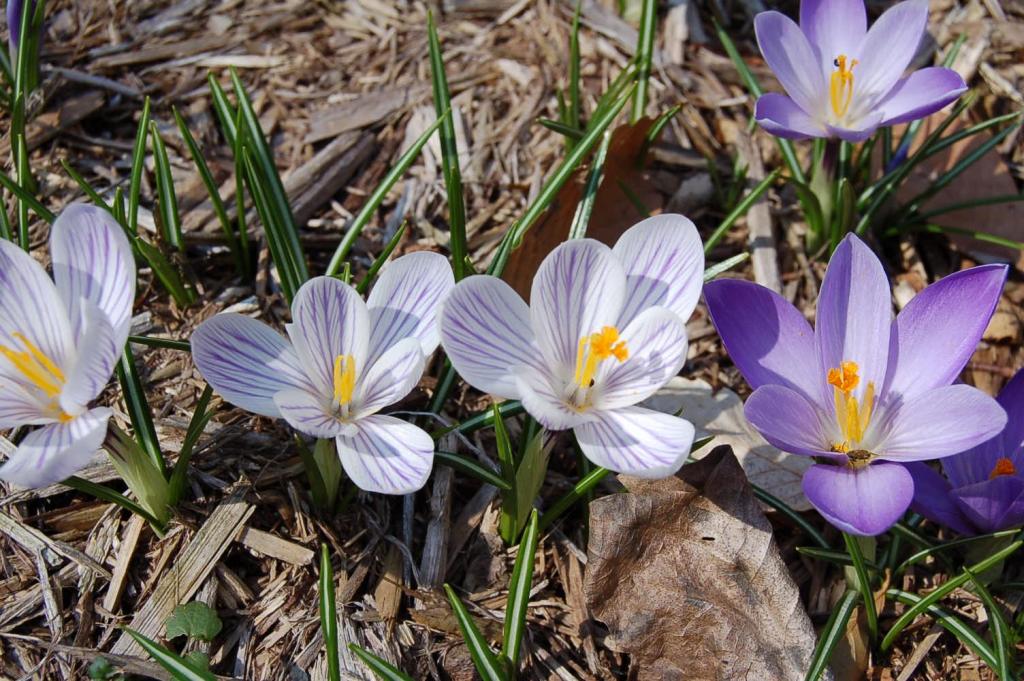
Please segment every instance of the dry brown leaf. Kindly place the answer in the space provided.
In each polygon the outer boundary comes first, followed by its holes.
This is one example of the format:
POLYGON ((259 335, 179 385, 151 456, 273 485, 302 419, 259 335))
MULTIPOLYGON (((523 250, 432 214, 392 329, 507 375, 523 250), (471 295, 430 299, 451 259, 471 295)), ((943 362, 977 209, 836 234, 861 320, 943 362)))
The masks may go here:
POLYGON ((656 481, 621 478, 630 492, 605 497, 590 504, 591 532, 585 590, 593 615, 607 625, 611 634, 604 641, 609 648, 630 655, 638 679, 781 681, 804 678, 815 644, 815 633, 801 603, 798 590, 779 555, 768 524, 737 461, 727 447, 720 447, 700 461, 683 467, 677 477, 656 481))
POLYGON ((724 444, 730 446, 749 480, 782 500, 795 510, 802 511, 812 508, 801 490, 802 475, 814 463, 811 458, 784 453, 766 442, 762 436, 750 426, 744 415, 742 400, 732 391, 724 387, 713 393, 712 387, 705 381, 675 377, 643 404, 649 408, 665 413, 678 414, 695 425, 697 438, 713 436, 714 440, 693 454, 695 458, 703 458, 716 447, 724 444))

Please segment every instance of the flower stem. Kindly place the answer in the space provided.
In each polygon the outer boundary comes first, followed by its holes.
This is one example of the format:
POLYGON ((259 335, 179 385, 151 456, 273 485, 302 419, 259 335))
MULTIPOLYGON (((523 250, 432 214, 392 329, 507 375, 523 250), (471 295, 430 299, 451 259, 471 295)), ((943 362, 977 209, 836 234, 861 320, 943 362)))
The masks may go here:
POLYGON ((874 538, 854 536, 844 532, 843 537, 853 565, 854 579, 848 575, 848 582, 856 582, 850 584, 861 592, 869 636, 872 647, 877 640, 878 632, 878 619, 873 592, 860 542, 869 543, 873 551, 874 543, 874 538))

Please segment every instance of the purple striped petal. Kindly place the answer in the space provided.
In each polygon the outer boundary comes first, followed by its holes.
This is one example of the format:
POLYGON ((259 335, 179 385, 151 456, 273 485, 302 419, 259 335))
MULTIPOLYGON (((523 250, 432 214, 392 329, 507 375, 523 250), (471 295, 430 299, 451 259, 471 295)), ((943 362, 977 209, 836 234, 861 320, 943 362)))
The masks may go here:
POLYGON ((883 387, 887 364, 890 328, 893 316, 889 284, 880 261, 866 244, 851 233, 842 241, 829 262, 818 300, 815 338, 822 370, 840 367, 843 362, 854 362, 858 365, 860 381, 853 393, 859 400, 870 383, 874 383, 877 392, 883 387))
POLYGON ((30 432, 22 441, 17 449, 0 469, 0 479, 25 487, 34 488, 43 487, 63 480, 84 468, 103 443, 112 411, 106 407, 93 409, 67 422, 50 424, 30 432))
POLYGON ((239 314, 223 312, 205 321, 194 331, 191 341, 192 356, 198 369, 206 381, 230 403, 257 414, 273 417, 281 416, 272 398, 280 391, 299 387, 312 392, 313 387, 300 366, 298 358, 288 341, 265 324, 239 314))
POLYGON ((882 459, 904 462, 936 459, 957 454, 986 441, 999 433, 1007 423, 1006 413, 993 398, 970 386, 959 384, 938 388, 921 394, 888 410, 876 436, 880 442, 872 450, 882 459))
POLYGON ((540 366, 540 353, 532 330, 529 307, 508 284, 495 277, 475 274, 464 279, 457 284, 443 305, 440 320, 440 330, 443 347, 453 365, 462 378, 478 390, 507 399, 520 398, 513 371, 516 366, 540 366))
POLYGON ((22 425, 40 425, 54 422, 57 420, 53 410, 23 388, 17 382, 7 381, 0 390, 0 428, 12 428, 22 425))
POLYGON ((357 376, 365 372, 370 329, 369 314, 365 303, 353 287, 333 277, 320 276, 310 279, 299 288, 292 305, 293 323, 286 327, 303 369, 320 394, 326 396, 333 396, 333 376, 337 356, 351 355, 355 362, 357 376))
POLYGON ((336 441, 343 468, 351 480, 360 488, 366 491, 388 494, 408 494, 420 489, 426 481, 432 468, 434 444, 430 435, 413 425, 389 416, 375 415, 357 421, 358 432, 351 436, 339 436, 336 441))
POLYGON ((914 482, 909 472, 902 465, 876 462, 861 468, 855 469, 845 465, 815 464, 805 473, 802 484, 804 494, 825 519, 844 532, 864 536, 873 536, 883 533, 899 520, 910 505, 914 492, 914 482))
POLYGON ((629 356, 624 362, 619 363, 614 358, 603 361, 595 377, 593 388, 593 404, 596 409, 606 410, 633 405, 651 396, 670 379, 679 373, 686 359, 687 341, 685 323, 672 311, 659 307, 652 307, 641 312, 623 331, 621 336, 627 345, 629 356))
POLYGON ((1018 475, 1002 475, 995 478, 964 487, 954 489, 952 493, 955 500, 963 512, 983 534, 1021 526, 1024 522, 1024 479, 1018 475))
POLYGON ((926 28, 928 13, 928 0, 905 0, 886 10, 868 31, 856 56, 860 63, 854 69, 854 106, 863 98, 872 103, 885 96, 893 87, 910 64, 926 28))
POLYGON ((78 415, 87 408, 88 404, 99 396, 109 381, 124 348, 124 339, 116 337, 116 333, 109 323, 107 313, 90 300, 86 299, 81 302, 83 324, 78 356, 67 376, 67 380, 60 395, 60 406, 66 414, 78 415))
POLYGON ((788 17, 776 11, 758 13, 754 21, 756 37, 762 55, 787 93, 799 108, 810 114, 821 111, 828 100, 827 88, 823 72, 817 66, 820 60, 815 50, 799 27, 788 17))
POLYGON ((831 432, 837 428, 825 424, 826 415, 799 393, 781 385, 765 385, 755 390, 745 404, 744 412, 747 419, 769 443, 782 450, 795 454, 826 457, 838 460, 845 460, 844 456, 830 452, 830 444, 840 438, 831 432))
POLYGON ((84 204, 73 204, 65 208, 52 226, 50 243, 56 287, 68 311, 76 344, 81 342, 87 332, 85 318, 87 301, 103 312, 112 331, 114 344, 120 347, 124 346, 129 330, 136 283, 136 267, 131 247, 122 229, 104 209, 84 204))
POLYGON ((530 308, 533 329, 544 357, 551 367, 570 372, 575 365, 580 338, 599 331, 605 326, 615 325, 623 309, 625 297, 626 275, 620 262, 608 247, 592 239, 579 239, 561 243, 542 262, 534 279, 531 293, 530 308))
POLYGON ((593 411, 580 411, 570 408, 567 401, 571 389, 566 382, 561 381, 542 370, 520 366, 514 371, 519 398, 528 413, 548 430, 557 431, 568 429, 595 418, 593 411))
POLYGON ((768 132, 779 137, 795 140, 805 139, 811 137, 826 137, 829 133, 823 126, 804 111, 789 97, 780 93, 771 92, 764 94, 758 98, 755 107, 755 120, 768 132))
POLYGON ((286 389, 275 394, 273 400, 280 414, 294 429, 309 436, 326 439, 331 439, 351 428, 330 413, 331 404, 319 395, 304 389, 286 389))
POLYGON ((924 462, 911 462, 903 465, 911 474, 914 484, 914 495, 910 509, 934 522, 947 527, 961 534, 969 535, 974 534, 975 530, 951 496, 951 485, 939 472, 924 462))
MULTIPOLYGON (((10 241, 0 239, 0 344, 16 352, 24 352, 28 350, 15 334, 20 334, 45 355, 60 369, 65 370, 74 356, 74 346, 67 313, 54 285, 40 264, 10 241)), ((0 375, 23 383, 23 377, 6 358, 0 357, 0 375)))
POLYGON ((955 100, 968 89, 961 76, 954 70, 941 67, 929 67, 921 69, 898 81, 895 86, 877 106, 883 117, 881 125, 888 126, 913 121, 927 116, 941 109, 955 100))
POLYGON ((637 407, 599 412, 597 420, 579 425, 574 430, 581 450, 590 461, 602 467, 637 477, 654 479, 672 476, 686 460, 693 442, 695 430, 691 423, 681 418, 637 407))
POLYGON ((404 255, 384 265, 367 301, 371 328, 367 366, 373 365, 379 357, 404 338, 415 338, 420 342, 423 355, 428 358, 437 347, 440 340, 438 322, 441 305, 454 285, 454 277, 447 259, 436 253, 423 251, 404 255))
POLYGON ((395 344, 372 365, 362 379, 359 387, 360 393, 355 402, 355 407, 360 418, 371 414, 404 398, 419 382, 424 370, 425 362, 421 342, 416 337, 409 337, 395 344))
POLYGON ((800 4, 800 28, 819 55, 823 73, 827 75, 833 71, 833 60, 840 55, 855 56, 867 31, 867 18, 864 0, 802 0, 800 4))
POLYGON ((911 300, 892 323, 885 393, 895 392, 907 399, 937 387, 948 385, 957 378, 976 348, 999 300, 1007 274, 1006 265, 988 265, 957 272, 927 287, 911 300))
POLYGON ((703 282, 704 256, 700 235, 692 221, 681 215, 665 214, 645 219, 624 232, 613 248, 613 252, 623 266, 627 277, 625 305, 617 325, 621 330, 640 313, 649 307, 658 306, 669 309, 685 322, 690 317, 699 298, 703 282))
POLYGON ((824 402, 828 396, 825 371, 818 363, 814 345, 814 332, 800 311, 781 296, 767 288, 751 282, 728 279, 721 279, 706 284, 704 294, 710 315, 730 357, 752 388, 775 384, 787 387, 813 402, 824 402))

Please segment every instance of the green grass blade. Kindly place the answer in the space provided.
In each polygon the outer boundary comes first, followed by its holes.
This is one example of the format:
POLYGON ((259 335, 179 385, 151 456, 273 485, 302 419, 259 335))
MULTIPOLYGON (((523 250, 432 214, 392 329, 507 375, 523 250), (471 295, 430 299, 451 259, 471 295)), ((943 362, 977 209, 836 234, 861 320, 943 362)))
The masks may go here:
POLYGON ((407 151, 401 156, 396 164, 387 174, 351 222, 341 242, 333 254, 325 274, 331 276, 338 274, 352 247, 384 199, 399 179, 409 168, 429 139, 450 116, 450 111, 446 111, 443 115, 433 122, 407 151))
POLYGON ((181 228, 181 222, 170 164, 165 145, 160 135, 155 120, 150 123, 150 130, 154 160, 159 212, 164 239, 171 247, 180 252, 184 250, 181 228))
POLYGON ((348 649, 355 655, 380 679, 384 681, 413 681, 413 679, 383 659, 375 655, 353 643, 349 643, 348 649))
POLYGON ((52 225, 56 218, 56 215, 50 211, 37 200, 32 193, 23 188, 3 172, 0 172, 0 184, 12 193, 20 201, 24 203, 43 220, 52 225))
POLYGON ((146 509, 128 497, 108 487, 77 476, 72 476, 64 480, 61 484, 91 496, 102 501, 115 504, 144 519, 157 529, 162 529, 162 523, 146 509))
POLYGON ((920 213, 918 217, 923 221, 927 221, 937 216, 951 212, 984 206, 1024 201, 1024 193, 986 197, 958 202, 946 205, 920 213))
POLYGON ((213 395, 212 387, 207 385, 194 408, 194 411, 184 438, 177 461, 175 463, 169 482, 169 505, 173 506, 177 504, 184 492, 189 464, 196 444, 213 415, 213 411, 208 408, 213 395))
POLYGON ((533 509, 520 542, 509 585, 504 624, 502 652, 507 668, 514 674, 518 667, 522 639, 525 631, 534 567, 534 559, 539 537, 539 522, 537 510, 533 509))
POLYGON ((113 206, 107 203, 93 187, 87 182, 83 176, 74 169, 66 159, 61 159, 60 162, 65 171, 71 178, 83 191, 95 205, 103 209, 112 215, 114 214, 113 206))
POLYGON ((595 204, 598 191, 602 183, 604 175, 604 167, 611 140, 611 131, 606 131, 596 154, 587 178, 582 198, 577 206, 570 226, 568 239, 577 239, 585 237, 590 218, 595 204))
POLYGON ((128 226, 132 234, 138 234, 138 216, 142 178, 145 163, 147 133, 149 129, 151 106, 151 99, 147 96, 144 101, 143 107, 133 147, 129 192, 128 226))
POLYGON ((321 547, 319 584, 319 613, 323 638, 325 643, 328 669, 328 681, 341 681, 339 646, 334 580, 334 575, 327 544, 322 542, 321 547))
POLYGON ((451 452, 441 451, 435 451, 435 458, 436 462, 467 474, 483 482, 494 486, 503 491, 512 491, 512 486, 502 478, 486 467, 479 463, 470 459, 451 452))
POLYGON ((1024 242, 1009 239, 984 232, 935 224, 910 224, 902 231, 896 228, 889 229, 885 232, 885 236, 897 236, 906 230, 913 231, 920 231, 937 234, 953 234, 967 236, 980 241, 1018 250, 1024 250, 1024 242))
POLYGON ((865 563, 858 538, 843 531, 843 537, 857 577, 857 587, 861 593, 867 624, 869 639, 872 643, 877 640, 878 632, 878 618, 871 581, 865 563))
POLYGON ((860 595, 857 591, 851 590, 846 592, 833 609, 829 618, 818 639, 807 674, 804 681, 818 681, 828 666, 831 656, 838 642, 844 638, 847 625, 854 611, 860 595))
POLYGON ((497 453, 501 477, 508 482, 512 493, 502 495, 501 513, 499 523, 499 532, 508 545, 513 543, 518 535, 517 519, 519 515, 517 505, 518 496, 515 487, 518 464, 504 420, 501 415, 497 403, 492 408, 497 453))
POLYGON ((216 681, 216 677, 211 673, 194 665, 191 661, 185 659, 138 632, 126 627, 125 632, 130 636, 163 668, 177 681, 216 681))
MULTIPOLYGON (((990 668, 995 669, 997 665, 996 657, 990 646, 986 643, 976 631, 957 617, 945 610, 937 606, 929 604, 925 609, 926 613, 935 618, 938 624, 948 631, 969 648, 990 668)), ((887 597, 903 604, 915 607, 919 606, 924 600, 921 596, 896 589, 890 589, 886 592, 887 597)))
POLYGON ((501 663, 491 650, 486 640, 480 632, 466 608, 449 584, 445 584, 444 588, 456 618, 459 627, 475 667, 485 681, 509 681, 501 663))
POLYGON ((1017 530, 1014 529, 981 535, 972 536, 958 539, 922 549, 909 557, 900 564, 895 570, 895 574, 901 574, 909 567, 933 555, 941 554, 954 548, 960 547, 978 541, 984 541, 995 539, 1007 538, 1016 534, 1017 530))
POLYGON ((117 366, 116 371, 124 396, 126 408, 134 430, 136 439, 159 471, 164 471, 164 460, 159 444, 146 394, 130 349, 127 345, 117 366))
POLYGON ((248 146, 243 146, 242 155, 247 188, 265 231, 268 249, 280 275, 282 292, 290 305, 302 283, 292 267, 292 257, 287 251, 286 243, 280 236, 280 225, 276 222, 277 218, 264 184, 260 180, 252 153, 248 146))
POLYGON ((158 248, 140 237, 135 237, 132 242, 140 255, 152 269, 154 274, 161 283, 170 293, 180 308, 187 308, 195 299, 195 293, 193 289, 185 285, 177 271, 158 248))
MULTIPOLYGON (((10 130, 11 145, 18 184, 28 193, 32 193, 33 181, 29 164, 29 156, 26 133, 27 119, 26 102, 34 87, 30 77, 31 67, 30 60, 32 20, 31 3, 24 3, 19 20, 20 39, 17 46, 15 80, 13 97, 14 105, 10 130)), ((28 206, 19 196, 17 203, 18 244, 26 251, 29 247, 28 206)))
MULTIPOLYGON (((465 435, 470 434, 484 428, 493 426, 495 415, 492 409, 486 409, 480 413, 460 423, 436 430, 431 435, 435 440, 450 432, 455 431, 465 435)), ((520 401, 514 400, 501 401, 497 406, 501 417, 506 418, 523 413, 524 409, 520 401)))
POLYGON ((454 116, 444 116, 451 108, 450 94, 439 40, 432 12, 428 12, 428 41, 434 104, 437 117, 442 121, 440 133, 442 169, 445 181, 449 215, 449 229, 453 271, 456 282, 460 280, 466 275, 466 258, 468 254, 466 240, 466 215, 454 121, 454 116))
POLYGON ((581 16, 582 0, 577 0, 574 11, 569 41, 568 89, 569 97, 565 123, 572 128, 581 129, 582 123, 581 89, 580 85, 581 77, 581 61, 579 39, 580 20, 581 16))
POLYGON ((1014 639, 1007 622, 1000 607, 984 584, 966 567, 965 570, 970 576, 974 592, 981 598, 986 610, 993 638, 993 647, 996 658, 996 664, 994 668, 1001 681, 1014 681, 1011 662, 1014 639))
POLYGON ((408 223, 404 220, 387 244, 371 265, 366 274, 357 286, 357 290, 361 295, 365 295, 380 269, 389 258, 406 232, 408 223))
POLYGON ((669 122, 682 110, 682 104, 677 104, 659 115, 646 134, 639 158, 641 163, 645 160, 650 147, 657 142, 662 132, 669 122))
POLYGON ((995 117, 963 129, 937 140, 927 148, 922 160, 932 157, 962 140, 973 136, 1006 122, 1021 118, 1022 112, 1017 111, 995 117))
POLYGON ((566 123, 547 118, 542 117, 537 119, 537 123, 563 136, 570 141, 576 141, 583 137, 584 131, 577 127, 573 127, 566 123))
POLYGON ((634 94, 631 115, 631 123, 635 124, 644 116, 646 108, 649 83, 653 59, 657 20, 657 0, 642 0, 641 16, 637 40, 635 59, 637 66, 636 82, 637 86, 634 94))
POLYGON ((705 242, 704 249, 705 254, 709 253, 712 248, 721 240, 738 219, 747 213, 753 205, 778 178, 781 173, 781 169, 776 169, 756 185, 723 220, 705 242))
POLYGON ((720 274, 730 270, 750 258, 749 252, 742 252, 705 269, 703 279, 705 283, 711 281, 720 274))
POLYGON ((596 467, 584 476, 574 485, 572 489, 560 498, 544 513, 539 522, 539 530, 544 531, 567 510, 578 501, 583 498, 601 482, 611 471, 601 467, 596 467))

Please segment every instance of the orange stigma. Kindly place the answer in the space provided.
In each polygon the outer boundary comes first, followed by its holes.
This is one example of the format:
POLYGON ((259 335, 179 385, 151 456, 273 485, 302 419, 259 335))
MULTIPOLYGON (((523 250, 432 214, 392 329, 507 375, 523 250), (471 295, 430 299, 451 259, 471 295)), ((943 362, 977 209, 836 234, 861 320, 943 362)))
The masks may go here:
POLYGON ((988 478, 993 479, 1002 476, 1016 475, 1017 470, 1012 460, 1008 458, 1002 457, 997 460, 988 478))

